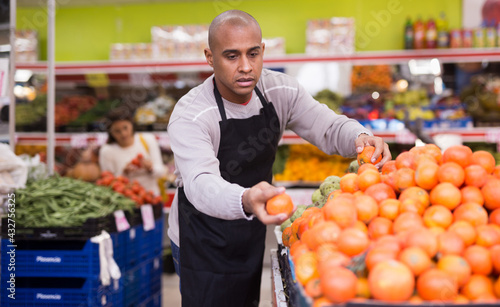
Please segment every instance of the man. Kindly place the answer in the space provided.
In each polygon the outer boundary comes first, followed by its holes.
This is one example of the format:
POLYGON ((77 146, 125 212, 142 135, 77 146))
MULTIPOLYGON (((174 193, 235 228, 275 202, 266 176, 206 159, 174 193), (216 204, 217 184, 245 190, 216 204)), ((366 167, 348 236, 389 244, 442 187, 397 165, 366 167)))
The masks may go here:
POLYGON ((214 74, 179 100, 170 119, 168 130, 175 162, 178 188, 174 198, 169 218, 169 235, 171 239, 176 263, 180 268, 182 302, 184 306, 258 306, 266 229, 265 224, 281 224, 288 216, 270 216, 265 209, 265 201, 285 190, 271 185, 273 164, 278 143, 285 129, 291 130, 329 154, 337 153, 346 156, 354 156, 366 145, 376 146, 374 157, 383 156, 379 166, 391 159, 389 148, 381 138, 375 137, 356 121, 337 114, 315 100, 292 78, 284 74, 263 69, 264 46, 260 26, 253 17, 243 11, 231 10, 221 14, 212 21, 209 30, 209 48, 205 50, 206 61, 213 68, 214 74), (180 246, 180 256, 176 255, 180 246))

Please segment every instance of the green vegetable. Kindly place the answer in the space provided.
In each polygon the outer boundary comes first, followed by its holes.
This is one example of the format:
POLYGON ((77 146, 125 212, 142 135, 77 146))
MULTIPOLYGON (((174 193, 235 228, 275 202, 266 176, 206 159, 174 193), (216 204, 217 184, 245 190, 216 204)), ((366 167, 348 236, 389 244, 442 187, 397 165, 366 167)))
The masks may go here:
POLYGON ((28 227, 70 227, 81 226, 88 218, 97 218, 109 215, 117 210, 123 210, 132 212, 135 207, 134 201, 114 191, 110 187, 99 186, 79 180, 66 177, 55 176, 45 179, 29 182, 25 188, 16 190, 16 221, 18 225, 28 227))

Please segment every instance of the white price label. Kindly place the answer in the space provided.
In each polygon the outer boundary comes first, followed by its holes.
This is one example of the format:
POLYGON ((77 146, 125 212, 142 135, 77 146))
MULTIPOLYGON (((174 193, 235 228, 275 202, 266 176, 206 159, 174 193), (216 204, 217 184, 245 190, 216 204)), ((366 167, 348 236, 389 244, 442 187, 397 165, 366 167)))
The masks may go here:
POLYGON ((120 232, 130 229, 130 225, 126 218, 126 217, 123 210, 118 210, 114 212, 114 214, 117 231, 120 232))
POLYGON ((151 230, 155 228, 155 224, 153 210, 152 205, 148 204, 145 204, 140 207, 143 224, 143 228, 145 232, 151 230))

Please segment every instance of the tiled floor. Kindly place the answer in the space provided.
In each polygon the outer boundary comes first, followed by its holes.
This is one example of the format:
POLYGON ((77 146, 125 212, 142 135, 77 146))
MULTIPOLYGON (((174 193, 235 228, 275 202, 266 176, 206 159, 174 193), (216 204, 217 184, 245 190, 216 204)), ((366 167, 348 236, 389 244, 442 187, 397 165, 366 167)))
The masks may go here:
MULTIPOLYGON (((277 248, 277 243, 274 232, 274 226, 268 226, 266 242, 266 249, 264 261, 264 266, 262 275, 261 296, 259 307, 272 307, 272 295, 271 276, 270 251, 272 249, 277 248)), ((162 283, 162 307, 181 307, 181 297, 179 291, 179 277, 175 274, 163 274, 162 283)))

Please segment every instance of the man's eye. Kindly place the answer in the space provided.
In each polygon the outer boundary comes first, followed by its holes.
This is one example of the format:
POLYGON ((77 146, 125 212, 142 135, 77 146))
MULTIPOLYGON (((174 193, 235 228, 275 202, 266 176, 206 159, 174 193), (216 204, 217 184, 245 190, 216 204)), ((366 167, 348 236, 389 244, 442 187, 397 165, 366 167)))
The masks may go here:
POLYGON ((231 60, 236 59, 236 55, 228 55, 227 58, 231 60))
POLYGON ((254 52, 250 53, 251 58, 252 57, 254 57, 258 56, 259 53, 257 52, 254 52))

